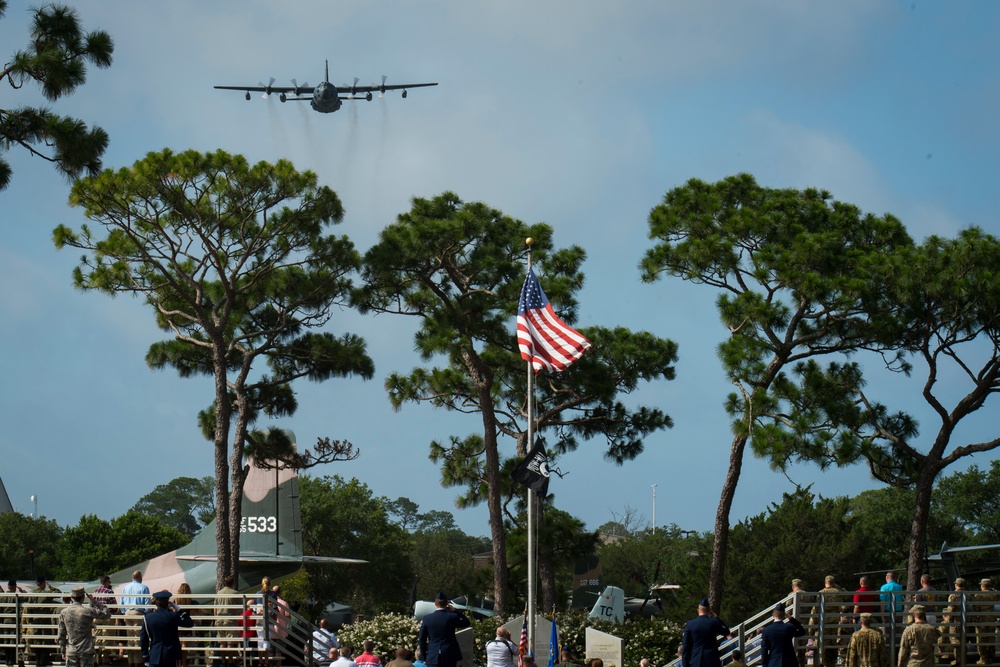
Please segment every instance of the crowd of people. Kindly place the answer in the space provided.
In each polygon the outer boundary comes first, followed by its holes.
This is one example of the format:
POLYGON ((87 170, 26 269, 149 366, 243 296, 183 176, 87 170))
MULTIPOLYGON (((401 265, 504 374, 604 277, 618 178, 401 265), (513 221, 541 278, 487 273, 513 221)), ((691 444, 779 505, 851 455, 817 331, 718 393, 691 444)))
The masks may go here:
POLYGON ((234 588, 234 579, 228 578, 216 597, 215 606, 200 606, 187 583, 181 583, 175 593, 160 591, 152 594, 138 569, 116 595, 106 575, 92 594, 77 586, 67 595, 39 576, 33 590, 27 591, 12 580, 8 582, 6 594, 28 594, 17 605, 11 596, 0 604, 0 641, 3 664, 12 667, 24 664, 27 653, 36 667, 49 667, 57 651, 66 667, 90 667, 119 662, 131 667, 191 667, 195 665, 234 667, 249 662, 257 667, 306 667, 308 662, 325 667, 357 667, 351 646, 341 647, 324 618, 315 630, 297 615, 298 603, 287 603, 281 596, 281 589, 265 577, 255 598, 247 600, 234 588), (181 634, 179 628, 197 628, 201 631, 181 634))
MULTIPOLYGON (((861 576, 858 588, 852 592, 838 585, 834 576, 827 576, 819 596, 806 592, 802 580, 792 580, 792 593, 804 623, 788 614, 782 602, 773 609, 771 622, 745 641, 747 660, 741 650, 730 651, 727 667, 745 667, 757 664, 768 667, 894 667, 935 667, 939 664, 954 666, 966 663, 963 636, 970 642, 974 636, 978 666, 996 664, 1000 625, 1000 592, 993 589, 991 578, 981 579, 979 591, 966 592, 964 579, 956 578, 953 591, 935 591, 928 575, 921 576, 921 588, 911 594, 904 594, 894 572, 885 573, 885 583, 876 591, 868 575, 861 576), (896 656, 891 655, 886 635, 899 629, 896 656)), ((697 617, 686 623, 679 652, 683 667, 722 667, 724 652, 720 650, 719 636, 733 637, 729 627, 710 609, 708 599, 702 599, 697 617)))
POLYGON ((90 667, 122 661, 129 667, 190 667, 204 664, 213 667, 238 667, 248 662, 256 667, 455 667, 463 656, 454 632, 471 624, 467 617, 451 605, 443 592, 436 597, 435 611, 423 619, 417 639, 418 651, 397 647, 394 658, 384 663, 375 653, 373 641, 364 641, 359 654, 351 644, 341 645, 326 619, 320 619, 317 626, 301 623, 297 603, 287 603, 281 596, 281 588, 265 577, 258 592, 250 600, 236 591, 232 577, 218 590, 213 607, 198 605, 188 584, 182 582, 175 594, 165 590, 153 593, 142 581, 142 572, 137 570, 116 595, 107 576, 92 594, 86 594, 83 587, 74 587, 68 596, 39 577, 35 589, 27 592, 11 580, 7 593, 46 593, 53 597, 29 596, 20 615, 0 604, 0 616, 4 621, 0 644, 11 644, 2 655, 7 666, 24 665, 18 652, 14 619, 21 620, 22 649, 32 652, 36 667, 49 667, 53 650, 58 650, 66 667, 90 667), (58 604, 64 605, 58 613, 58 635, 47 639, 41 630, 52 626, 58 604), (208 632, 182 634, 179 629, 211 626, 208 632))

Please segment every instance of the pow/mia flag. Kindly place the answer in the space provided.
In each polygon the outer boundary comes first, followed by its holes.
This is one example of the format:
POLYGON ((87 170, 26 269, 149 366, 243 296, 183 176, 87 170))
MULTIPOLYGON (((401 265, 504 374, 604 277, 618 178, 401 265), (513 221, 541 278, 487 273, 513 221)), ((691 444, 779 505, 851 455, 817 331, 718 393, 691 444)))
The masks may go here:
POLYGON ((543 497, 546 495, 550 477, 548 457, 542 444, 538 442, 528 454, 515 468, 511 474, 512 479, 524 485, 543 497))

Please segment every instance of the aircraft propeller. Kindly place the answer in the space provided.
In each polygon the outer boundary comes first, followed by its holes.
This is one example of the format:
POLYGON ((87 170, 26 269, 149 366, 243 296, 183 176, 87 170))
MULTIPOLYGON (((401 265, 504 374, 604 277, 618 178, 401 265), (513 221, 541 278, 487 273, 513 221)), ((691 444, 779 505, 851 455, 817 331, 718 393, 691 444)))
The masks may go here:
POLYGON ((650 595, 652 592, 652 586, 655 586, 658 579, 661 563, 660 559, 657 561, 653 577, 653 581, 652 585, 647 585, 646 582, 641 582, 647 589, 647 594, 643 601, 642 605, 640 606, 639 613, 641 615, 646 605, 650 599, 650 595))
POLYGON ((378 88, 380 92, 379 97, 380 99, 384 97, 386 90, 385 85, 387 78, 387 76, 383 74, 381 77, 381 83, 378 88))
POLYGON ((261 99, 268 99, 271 92, 271 87, 275 81, 275 77, 270 77, 269 83, 265 86, 266 85, 259 81, 259 86, 265 89, 261 99))
POLYGON ((300 87, 297 83, 294 77, 291 81, 293 85, 293 91, 296 97, 297 97, 301 94, 301 90, 309 87, 308 83, 304 81, 300 87))

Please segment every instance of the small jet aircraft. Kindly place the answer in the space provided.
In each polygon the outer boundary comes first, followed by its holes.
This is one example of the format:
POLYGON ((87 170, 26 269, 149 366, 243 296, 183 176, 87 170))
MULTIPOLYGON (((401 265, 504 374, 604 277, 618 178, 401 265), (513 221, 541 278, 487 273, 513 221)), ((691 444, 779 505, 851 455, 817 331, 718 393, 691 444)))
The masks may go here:
POLYGON ((646 598, 625 596, 623 589, 613 586, 607 586, 590 611, 587 617, 612 621, 618 623, 632 617, 651 617, 662 611, 663 607, 660 596, 666 592, 680 590, 680 585, 672 584, 662 584, 651 587, 650 591, 651 595, 646 598))
POLYGON ((354 77, 354 84, 349 87, 346 83, 339 89, 329 81, 329 72, 328 61, 326 61, 325 80, 313 88, 304 82, 301 86, 292 78, 292 86, 273 86, 273 76, 267 86, 262 83, 258 86, 215 86, 214 89, 235 90, 244 90, 246 100, 251 100, 251 92, 261 92, 264 99, 268 98, 271 93, 278 93, 280 102, 293 101, 310 101, 312 108, 321 113, 331 113, 340 109, 344 100, 373 100, 373 92, 378 92, 381 99, 386 91, 402 90, 401 97, 406 98, 408 89, 413 88, 434 86, 438 83, 392 84, 386 85, 387 78, 384 74, 380 85, 358 86, 358 77, 354 77))
MULTIPOLYGON (((479 605, 469 604, 469 600, 465 595, 448 601, 451 605, 458 610, 464 611, 471 616, 472 619, 480 620, 492 617, 494 613, 493 605, 494 601, 488 598, 479 598, 479 605)), ((435 602, 421 600, 414 603, 414 617, 418 622, 436 609, 435 602)))

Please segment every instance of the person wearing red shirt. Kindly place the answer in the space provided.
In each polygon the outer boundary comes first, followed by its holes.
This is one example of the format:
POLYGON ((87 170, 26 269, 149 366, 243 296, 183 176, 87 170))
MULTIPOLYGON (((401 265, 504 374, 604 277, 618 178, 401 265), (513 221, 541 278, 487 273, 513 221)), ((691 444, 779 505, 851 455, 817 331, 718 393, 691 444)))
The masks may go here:
POLYGON ((853 598, 855 623, 859 623, 860 614, 867 613, 875 615, 877 609, 878 595, 874 593, 868 593, 874 590, 870 585, 870 578, 866 575, 860 578, 860 587, 857 589, 853 598))
POLYGON ((353 659, 358 667, 382 667, 382 663, 380 659, 373 654, 374 646, 374 642, 370 640, 366 640, 363 644, 363 653, 355 658, 353 659))

